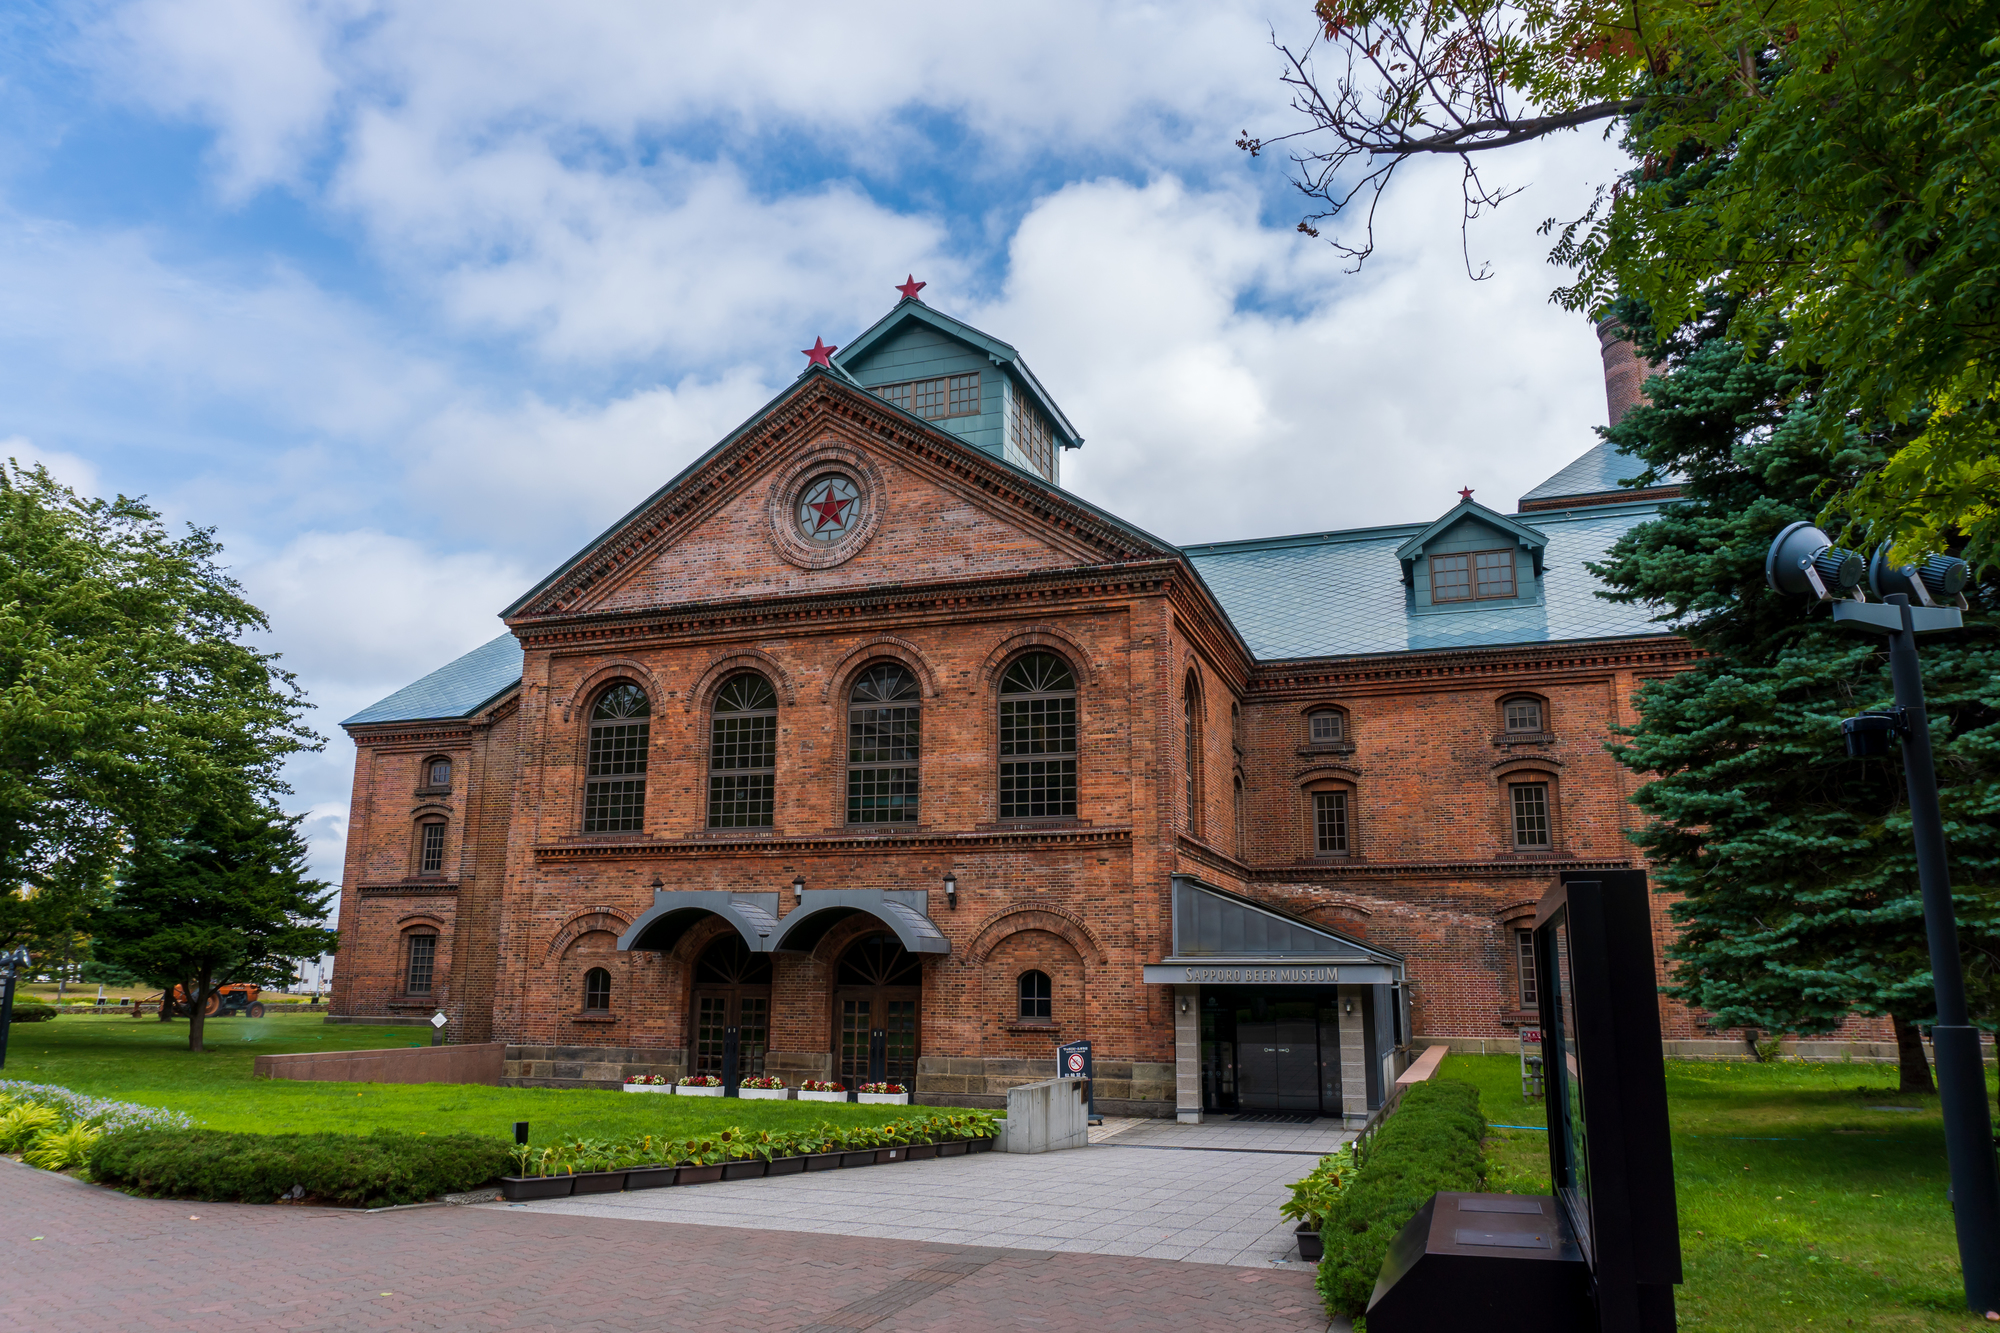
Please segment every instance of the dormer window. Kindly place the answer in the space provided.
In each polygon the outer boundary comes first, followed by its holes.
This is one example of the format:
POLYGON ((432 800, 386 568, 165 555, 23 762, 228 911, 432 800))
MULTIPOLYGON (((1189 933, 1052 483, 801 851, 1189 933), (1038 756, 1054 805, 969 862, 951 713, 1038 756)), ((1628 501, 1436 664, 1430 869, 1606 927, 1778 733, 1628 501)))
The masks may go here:
POLYGON ((876 387, 873 391, 894 405, 928 419, 934 419, 977 414, 981 411, 981 376, 975 372, 935 379, 913 381, 876 387))
POLYGON ((1515 597, 1516 593, 1514 557, 1511 549, 1430 555, 1431 591, 1433 603, 1515 597))

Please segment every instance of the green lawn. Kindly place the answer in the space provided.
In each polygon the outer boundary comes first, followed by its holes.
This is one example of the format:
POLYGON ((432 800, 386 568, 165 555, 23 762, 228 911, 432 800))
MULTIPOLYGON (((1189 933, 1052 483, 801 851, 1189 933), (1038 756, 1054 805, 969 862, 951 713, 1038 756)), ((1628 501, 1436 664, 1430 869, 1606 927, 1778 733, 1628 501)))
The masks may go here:
POLYGON ((685 1134, 737 1125, 753 1129, 802 1128, 819 1122, 882 1123, 921 1108, 703 1098, 565 1089, 520 1089, 444 1084, 409 1085, 254 1079, 250 1073, 255 1054, 403 1047, 429 1043, 428 1028, 329 1025, 310 1015, 259 1019, 213 1018, 206 1025, 204 1054, 186 1051, 187 1024, 150 1019, 62 1017, 46 1023, 13 1025, 3 1079, 58 1084, 82 1092, 186 1112, 199 1124, 218 1129, 269 1133, 390 1129, 435 1132, 461 1131, 509 1136, 515 1121, 527 1120, 536 1144, 571 1135, 625 1139, 646 1133, 685 1134))
MULTIPOLYGON (((1937 1098, 1898 1095, 1894 1067, 1862 1064, 1764 1065, 1669 1061, 1667 1067, 1685 1277, 1679 1298, 1680 1326, 1685 1330, 1960 1329, 1986 1322, 1964 1310, 1951 1214, 1946 1199, 1948 1174, 1937 1098)), ((1440 1075, 1476 1084, 1489 1123, 1514 1125, 1545 1124, 1541 1103, 1522 1099, 1516 1057, 1452 1055, 1440 1075)), ((1527 1193, 1548 1191, 1545 1132, 1494 1129, 1488 1143, 1492 1190, 1527 1193)))

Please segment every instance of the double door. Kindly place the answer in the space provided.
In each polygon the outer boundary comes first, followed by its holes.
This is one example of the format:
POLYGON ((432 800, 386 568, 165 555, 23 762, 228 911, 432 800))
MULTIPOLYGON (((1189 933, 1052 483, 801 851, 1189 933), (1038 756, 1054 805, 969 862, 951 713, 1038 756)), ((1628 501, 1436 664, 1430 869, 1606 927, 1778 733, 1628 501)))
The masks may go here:
POLYGON ((838 1079, 850 1089, 871 1082, 894 1082, 909 1087, 915 1081, 918 1046, 919 999, 916 994, 899 995, 889 990, 856 991, 843 988, 836 993, 838 1079))
POLYGON ((768 987, 739 986, 731 987, 697 987, 693 993, 694 1031, 692 1074, 710 1074, 732 1081, 764 1074, 769 1031, 770 996, 768 987), (736 1032, 734 1071, 726 1069, 731 1028, 736 1032))
POLYGON ((1204 1108, 1216 1112, 1270 1111, 1335 1115, 1342 1113, 1337 1003, 1331 994, 1216 990, 1205 991, 1202 1002, 1202 1064, 1204 1108))

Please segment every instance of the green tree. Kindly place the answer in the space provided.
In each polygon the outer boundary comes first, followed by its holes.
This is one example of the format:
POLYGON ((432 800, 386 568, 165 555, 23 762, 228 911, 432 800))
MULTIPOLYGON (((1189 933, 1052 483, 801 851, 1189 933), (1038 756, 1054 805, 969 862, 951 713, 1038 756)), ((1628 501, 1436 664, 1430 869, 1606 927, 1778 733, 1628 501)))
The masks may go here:
MULTIPOLYGON (((1637 485, 1681 476, 1686 499, 1624 537, 1595 570, 1619 600, 1646 604, 1706 654, 1692 669, 1640 689, 1637 722, 1613 753, 1648 780, 1633 800, 1651 819, 1636 839, 1654 862, 1657 885, 1676 894, 1671 995, 1710 1014, 1718 1026, 1807 1034, 1829 1031, 1851 1012, 1890 1016, 1898 1036, 1905 1090, 1931 1086, 1915 1027, 1933 1017, 1932 984, 1900 761, 1846 759, 1838 719, 1891 700, 1887 660, 1879 639, 1836 630, 1825 608, 1773 594, 1762 569, 1769 542, 1785 524, 1815 516, 1814 493, 1847 484, 1895 446, 1848 431, 1841 451, 1828 453, 1810 389, 1796 373, 1717 334, 1724 317, 1668 341, 1629 303, 1630 321, 1668 368, 1647 384, 1649 398, 1606 434, 1647 466, 1637 485)), ((1926 640, 1924 669, 1969 987, 1983 1023, 1992 1026, 2000 995, 2000 618, 1980 608, 1963 631, 1926 640)))
POLYGON ((333 900, 330 886, 307 877, 307 848, 297 829, 304 816, 288 816, 267 806, 246 801, 210 807, 170 838, 142 837, 109 906, 98 915, 94 952, 103 962, 146 978, 169 995, 178 984, 190 1006, 189 1050, 203 1050, 204 1006, 219 985, 230 983, 284 984, 292 978, 294 957, 332 952, 338 934, 322 926, 333 900))
MULTIPOLYGON (((1811 375, 1823 446, 1830 456, 1843 451, 1843 431, 1855 422, 1907 422, 1912 430, 1863 466, 1829 466, 1834 511, 1898 545, 1940 549, 1962 537, 1976 562, 2000 559, 2000 92, 2000 0, 1775 0, 1593 0, 1317 0, 1320 53, 1298 52, 1286 77, 1305 123, 1293 133, 1241 142, 1253 152, 1289 140, 1299 185, 1319 206, 1300 226, 1316 234, 1353 209, 1372 222, 1374 201, 1406 160, 1445 154, 1463 163, 1468 218, 1512 193, 1491 175, 1497 151, 1587 124, 1622 125, 1635 168, 1601 192, 1598 205, 1562 232, 1553 257, 1577 275, 1556 297, 1570 309, 1601 310, 1621 292, 1643 299, 1664 331, 1703 320, 1718 293, 1729 298, 1731 338, 1766 355, 1781 328, 1776 358, 1811 375)), ((1373 248, 1372 234, 1351 226, 1341 248, 1360 259, 1373 248)))
POLYGON ((284 790, 278 771, 285 756, 320 744, 300 720, 306 703, 294 679, 268 654, 241 643, 243 635, 269 626, 216 561, 221 551, 209 529, 174 537, 144 503, 123 497, 110 501, 80 497, 39 468, 10 463, 0 466, 0 940, 8 946, 58 934, 86 912, 143 827, 169 827, 180 811, 249 791, 264 798, 284 790))

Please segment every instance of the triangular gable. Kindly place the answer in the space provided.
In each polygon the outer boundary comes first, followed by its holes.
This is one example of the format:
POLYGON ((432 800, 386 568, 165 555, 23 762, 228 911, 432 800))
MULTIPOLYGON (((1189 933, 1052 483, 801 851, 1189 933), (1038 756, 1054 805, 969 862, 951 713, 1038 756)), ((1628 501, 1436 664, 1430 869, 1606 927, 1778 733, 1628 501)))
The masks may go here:
POLYGON ((1402 956, 1278 909, 1179 874, 1172 879, 1173 959, 1283 959, 1335 963, 1401 965, 1402 956))
POLYGON ((502 612, 504 619, 582 610, 598 601, 603 593, 757 484, 787 457, 832 433, 865 441, 866 445, 946 480, 951 476, 989 512, 1004 513, 1024 530, 1037 532, 1068 553, 1072 562, 1085 565, 1174 557, 1177 550, 1160 540, 988 454, 856 385, 843 373, 816 365, 749 419, 502 612))
POLYGON ((1546 533, 1510 518, 1472 500, 1466 499, 1398 547, 1395 554, 1401 564, 1405 582, 1414 578, 1414 563, 1429 545, 1459 523, 1471 517, 1512 539, 1522 548, 1531 552, 1535 574, 1540 575, 1543 567, 1543 554, 1548 542, 1546 533))

